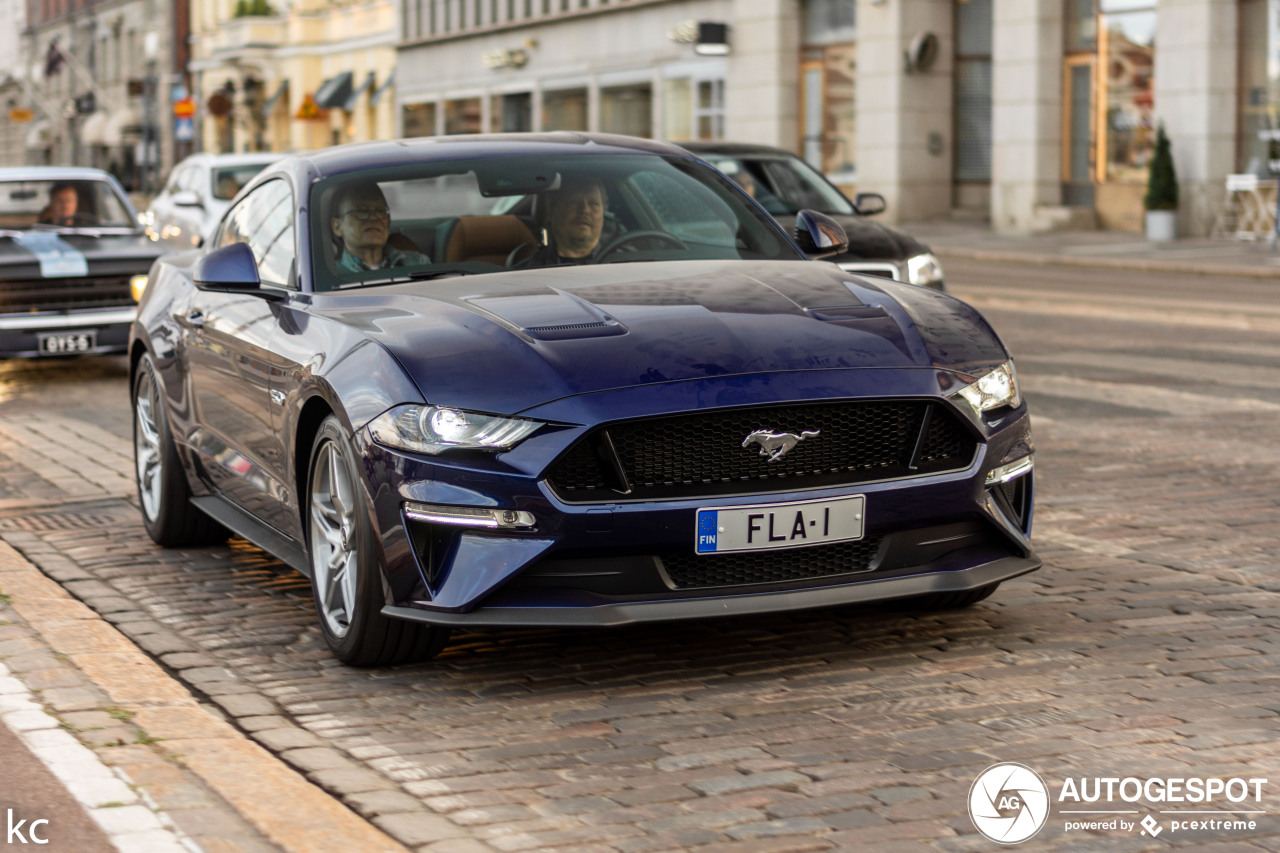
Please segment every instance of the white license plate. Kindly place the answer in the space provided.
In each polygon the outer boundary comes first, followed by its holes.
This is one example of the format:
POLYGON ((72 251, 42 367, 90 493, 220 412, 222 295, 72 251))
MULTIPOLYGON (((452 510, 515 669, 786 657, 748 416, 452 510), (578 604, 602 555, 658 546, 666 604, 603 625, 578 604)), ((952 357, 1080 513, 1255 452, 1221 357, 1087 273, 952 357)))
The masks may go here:
POLYGON ((78 333, 68 333, 50 334, 38 336, 38 344, 40 352, 50 354, 69 354, 86 352, 90 351, 96 347, 96 332, 80 332, 78 333))
POLYGON ((863 539, 865 526, 865 496, 858 495, 840 498, 732 508, 702 508, 698 510, 695 536, 696 552, 702 554, 778 549, 863 539))

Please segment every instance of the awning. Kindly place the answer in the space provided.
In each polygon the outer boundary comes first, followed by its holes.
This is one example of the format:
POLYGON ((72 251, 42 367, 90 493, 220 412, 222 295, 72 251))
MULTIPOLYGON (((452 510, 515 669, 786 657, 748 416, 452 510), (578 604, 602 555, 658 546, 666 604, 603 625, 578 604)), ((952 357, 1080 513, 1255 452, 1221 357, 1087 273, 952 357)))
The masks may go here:
POLYGON ((346 100, 343 108, 347 111, 351 111, 355 108, 360 96, 373 88, 375 82, 376 76, 375 72, 370 71, 366 76, 360 86, 353 90, 346 100))
POLYGON ((80 137, 82 145, 91 146, 97 146, 104 145, 105 133, 108 122, 108 115, 106 111, 100 110, 88 116, 80 128, 80 137))
POLYGON ((264 103, 262 109, 263 116, 269 116, 273 110, 287 92, 289 87, 289 81, 286 77, 279 85, 274 92, 264 103))
POLYGON ((318 107, 325 109, 343 107, 352 92, 353 72, 346 71, 325 80, 315 94, 315 101, 318 107))
POLYGON ((383 98, 389 91, 393 85, 395 76, 393 71, 385 81, 370 98, 370 107, 377 107, 383 98))
POLYGON ((47 148, 50 144, 50 122, 46 119, 41 119, 34 122, 28 130, 26 136, 26 147, 33 149, 47 148))
POLYGON ((141 132, 142 120, 138 110, 134 107, 125 107, 111 113, 104 128, 102 139, 102 144, 108 146, 118 146, 124 144, 126 134, 137 134, 141 132))

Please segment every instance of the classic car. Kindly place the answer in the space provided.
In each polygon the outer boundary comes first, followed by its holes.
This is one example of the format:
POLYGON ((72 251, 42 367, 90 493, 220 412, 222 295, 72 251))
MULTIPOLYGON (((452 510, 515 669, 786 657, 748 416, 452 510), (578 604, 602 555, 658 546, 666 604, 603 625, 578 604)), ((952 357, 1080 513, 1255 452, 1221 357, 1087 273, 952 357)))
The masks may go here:
POLYGON ((135 311, 134 294, 145 286, 146 274, 157 257, 172 248, 148 239, 119 183, 106 172, 88 168, 26 167, 0 169, 0 358, 124 352, 135 311))
POLYGON ((845 252, 829 259, 848 271, 883 276, 939 290, 945 290, 942 266, 928 246, 906 233, 867 218, 887 209, 885 199, 876 192, 861 192, 851 201, 820 172, 800 157, 784 149, 752 143, 689 141, 680 144, 752 190, 756 200, 785 226, 801 208, 825 212, 844 228, 849 238, 849 246, 845 252))
POLYGON ((964 606, 1041 565, 1031 546, 1033 454, 1030 423, 1008 351, 978 311, 938 291, 845 271, 816 257, 844 250, 839 224, 802 210, 794 241, 730 180, 676 146, 619 136, 551 133, 402 140, 337 147, 281 159, 246 186, 206 247, 161 258, 140 304, 130 343, 137 476, 143 522, 157 544, 182 547, 239 534, 311 578, 322 636, 337 658, 352 665, 383 665, 431 656, 455 628, 621 624, 765 613, 897 599, 925 609, 964 606))
POLYGON ((266 166, 280 158, 281 154, 263 153, 220 154, 204 152, 187 157, 173 167, 164 186, 143 216, 149 228, 163 238, 186 242, 189 246, 197 246, 211 234, 241 188, 266 166))

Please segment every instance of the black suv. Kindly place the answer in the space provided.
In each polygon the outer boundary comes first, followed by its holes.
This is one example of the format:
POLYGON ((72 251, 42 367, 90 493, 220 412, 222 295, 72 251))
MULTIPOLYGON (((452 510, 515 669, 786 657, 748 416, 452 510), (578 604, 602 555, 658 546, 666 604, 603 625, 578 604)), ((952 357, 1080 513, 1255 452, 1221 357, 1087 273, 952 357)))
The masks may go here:
POLYGON ((790 228, 798 211, 805 208, 829 215, 845 229, 849 238, 848 252, 825 259, 853 272, 890 277, 897 280, 945 291, 942 267, 927 245, 906 234, 866 218, 886 208, 884 197, 876 193, 859 193, 852 202, 805 160, 784 149, 749 143, 689 141, 678 144, 722 171, 746 189, 783 227, 790 228))

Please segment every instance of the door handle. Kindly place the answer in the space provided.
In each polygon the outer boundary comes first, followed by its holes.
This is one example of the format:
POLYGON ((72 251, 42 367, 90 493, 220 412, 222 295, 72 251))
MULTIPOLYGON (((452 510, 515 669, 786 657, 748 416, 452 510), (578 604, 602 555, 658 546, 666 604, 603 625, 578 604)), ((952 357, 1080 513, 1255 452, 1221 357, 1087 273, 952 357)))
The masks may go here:
POLYGON ((194 309, 186 315, 186 319, 189 324, 194 327, 203 327, 205 320, 204 315, 202 311, 198 309, 194 309))

